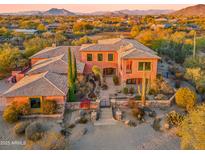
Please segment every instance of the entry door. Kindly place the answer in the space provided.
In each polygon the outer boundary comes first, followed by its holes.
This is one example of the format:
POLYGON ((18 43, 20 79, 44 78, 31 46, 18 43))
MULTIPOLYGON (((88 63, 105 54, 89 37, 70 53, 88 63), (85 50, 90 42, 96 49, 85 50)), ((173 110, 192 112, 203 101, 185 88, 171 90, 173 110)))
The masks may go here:
POLYGON ((114 75, 115 73, 115 69, 113 68, 105 68, 103 71, 104 75, 114 75))

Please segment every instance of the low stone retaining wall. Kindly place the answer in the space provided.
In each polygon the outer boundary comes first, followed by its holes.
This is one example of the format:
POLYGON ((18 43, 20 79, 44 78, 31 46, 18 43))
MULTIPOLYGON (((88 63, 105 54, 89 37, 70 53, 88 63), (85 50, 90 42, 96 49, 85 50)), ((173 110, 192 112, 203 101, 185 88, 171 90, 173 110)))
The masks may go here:
MULTIPOLYGON (((173 102, 174 102, 175 98, 175 93, 170 99, 166 100, 146 100, 146 105, 150 107, 170 107, 173 102)), ((129 99, 128 98, 120 99, 116 98, 112 98, 111 100, 110 98, 111 105, 115 105, 123 108, 128 107, 128 103, 129 99)), ((139 104, 141 103, 141 100, 136 100, 135 102, 139 104)))
POLYGON ((91 108, 80 108, 80 103, 82 102, 67 102, 65 105, 65 109, 79 110, 82 109, 90 109, 95 110, 99 108, 99 104, 95 102, 91 102, 90 107, 91 108))
POLYGON ((23 119, 27 119, 38 118, 56 118, 63 119, 63 117, 64 113, 58 113, 60 114, 56 114, 46 115, 42 114, 30 115, 22 116, 19 118, 23 119))

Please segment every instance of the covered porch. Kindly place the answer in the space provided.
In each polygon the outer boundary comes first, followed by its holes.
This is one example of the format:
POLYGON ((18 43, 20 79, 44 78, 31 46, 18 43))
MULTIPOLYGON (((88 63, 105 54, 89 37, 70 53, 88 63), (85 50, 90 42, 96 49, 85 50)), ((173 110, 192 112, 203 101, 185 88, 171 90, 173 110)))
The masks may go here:
POLYGON ((105 76, 109 76, 116 75, 117 70, 118 69, 109 67, 107 68, 103 68, 103 75, 105 76))

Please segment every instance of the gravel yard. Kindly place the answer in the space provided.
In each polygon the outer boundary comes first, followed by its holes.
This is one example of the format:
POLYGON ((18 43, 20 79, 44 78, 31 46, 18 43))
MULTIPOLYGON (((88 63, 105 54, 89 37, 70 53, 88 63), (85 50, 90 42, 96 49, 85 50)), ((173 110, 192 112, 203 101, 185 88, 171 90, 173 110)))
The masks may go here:
POLYGON ((1 149, 8 150, 19 150, 23 149, 24 146, 22 145, 24 141, 25 141, 23 137, 19 137, 14 135, 13 128, 14 125, 12 123, 12 125, 5 122, 2 117, 2 112, 0 112, 0 151, 1 149))
POLYGON ((88 132, 78 140, 71 141, 70 149, 75 150, 84 150, 82 149, 91 150, 144 150, 142 149, 151 150, 153 149, 158 150, 175 150, 180 149, 179 142, 179 138, 175 136, 171 130, 170 131, 165 133, 159 132, 154 131, 150 125, 151 124, 141 124, 134 128, 126 126, 123 124, 119 123, 116 125, 98 126, 94 127, 91 125, 87 125, 88 132))
MULTIPOLYGON (((151 126, 154 120, 153 118, 147 118, 145 123, 139 124, 135 127, 130 127, 118 121, 115 125, 94 126, 90 123, 82 126, 77 126, 73 129, 72 133, 76 134, 77 131, 79 131, 79 127, 84 127, 87 129, 87 133, 79 138, 75 139, 71 137, 70 142, 70 149, 77 150, 89 149, 90 150, 132 150, 174 150, 180 149, 180 139, 175 134, 175 129, 172 129, 165 132, 158 132, 154 130, 151 126)), ((167 112, 177 108, 173 106, 167 110, 155 109, 158 117, 163 117, 167 112)), ((127 115, 127 118, 131 119, 131 115, 127 115)))

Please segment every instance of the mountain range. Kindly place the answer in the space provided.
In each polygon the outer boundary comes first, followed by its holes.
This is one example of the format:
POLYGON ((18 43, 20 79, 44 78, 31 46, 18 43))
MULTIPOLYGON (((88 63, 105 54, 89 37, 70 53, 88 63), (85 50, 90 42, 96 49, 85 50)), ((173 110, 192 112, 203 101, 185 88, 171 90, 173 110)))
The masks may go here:
POLYGON ((86 15, 101 16, 115 16, 134 15, 153 15, 168 14, 180 16, 205 16, 205 5, 203 4, 199 4, 197 5, 191 6, 177 11, 173 10, 157 10, 152 9, 148 10, 128 10, 128 9, 116 11, 101 11, 89 13, 86 13, 72 12, 65 9, 63 9, 53 8, 46 11, 30 11, 11 13, 1 13, 1 15, 28 15, 49 16, 55 16, 59 15, 64 16, 86 15))
POLYGON ((86 13, 72 12, 65 9, 61 9, 53 8, 46 11, 26 11, 22 12, 8 13, 1 13, 1 15, 23 15, 28 16, 32 15, 43 16, 58 16, 56 15, 67 16, 83 15, 100 16, 102 15, 107 16, 115 16, 132 15, 153 15, 166 14, 174 12, 174 10, 128 10, 128 9, 116 11, 99 11, 90 13, 86 13))

